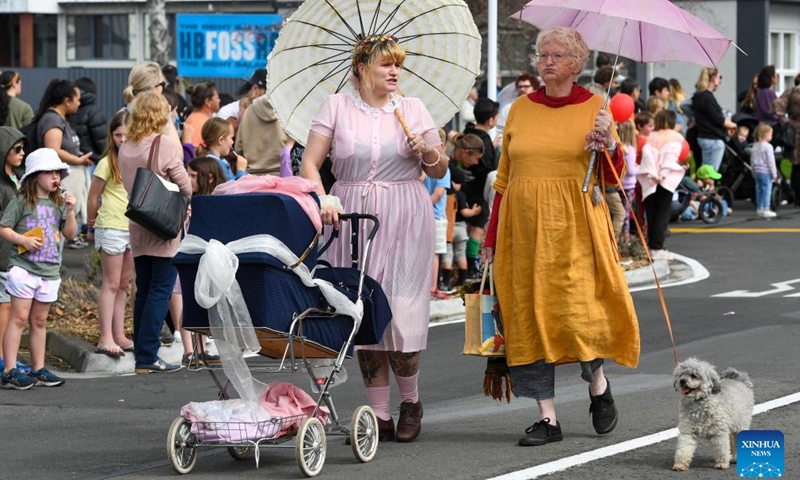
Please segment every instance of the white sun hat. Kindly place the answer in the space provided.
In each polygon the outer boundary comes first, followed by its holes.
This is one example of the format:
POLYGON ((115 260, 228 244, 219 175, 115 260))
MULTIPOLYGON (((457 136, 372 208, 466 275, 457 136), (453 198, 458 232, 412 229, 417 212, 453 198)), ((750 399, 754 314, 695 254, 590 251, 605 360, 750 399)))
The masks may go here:
POLYGON ((49 148, 40 148, 29 154, 25 160, 26 167, 25 174, 20 178, 20 184, 30 175, 38 172, 49 171, 59 171, 62 179, 68 176, 70 172, 69 165, 61 161, 56 151, 49 148))

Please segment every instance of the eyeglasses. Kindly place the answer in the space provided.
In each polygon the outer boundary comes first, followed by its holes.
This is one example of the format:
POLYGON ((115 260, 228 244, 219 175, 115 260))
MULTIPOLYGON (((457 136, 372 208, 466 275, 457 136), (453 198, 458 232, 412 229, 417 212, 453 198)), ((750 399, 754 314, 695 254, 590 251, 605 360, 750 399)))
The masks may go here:
POLYGON ((13 149, 15 153, 19 153, 23 151, 24 147, 23 145, 17 145, 13 147, 13 149))
POLYGON ((550 58, 555 63, 560 63, 569 57, 572 57, 572 55, 561 53, 535 53, 531 55, 531 59, 535 62, 541 62, 546 63, 550 58))
POLYGON ((165 89, 166 85, 167 85, 166 81, 159 82, 161 83, 156 84, 154 88, 159 86, 163 89, 161 90, 165 89))

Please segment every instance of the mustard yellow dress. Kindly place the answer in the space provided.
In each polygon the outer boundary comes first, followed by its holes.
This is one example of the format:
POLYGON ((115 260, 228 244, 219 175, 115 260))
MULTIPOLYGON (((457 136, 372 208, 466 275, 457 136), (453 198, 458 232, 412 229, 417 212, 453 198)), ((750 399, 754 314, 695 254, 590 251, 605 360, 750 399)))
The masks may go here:
POLYGON ((604 100, 597 95, 581 103, 565 105, 555 108, 534 102, 530 97, 520 97, 511 108, 504 131, 503 150, 494 187, 503 196, 499 214, 495 260, 495 284, 503 317, 508 365, 513 366, 527 365, 542 359, 548 363, 560 364, 606 357, 631 368, 637 367, 640 350, 638 322, 614 240, 614 234, 606 204, 592 205, 591 196, 580 191, 590 155, 582 149, 604 100))

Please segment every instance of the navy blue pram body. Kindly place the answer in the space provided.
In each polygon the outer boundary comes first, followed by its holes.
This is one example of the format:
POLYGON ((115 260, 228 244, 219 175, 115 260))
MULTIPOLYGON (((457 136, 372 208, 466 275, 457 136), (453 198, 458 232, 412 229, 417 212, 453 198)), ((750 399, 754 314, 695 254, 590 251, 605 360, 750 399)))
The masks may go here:
MULTIPOLYGON (((192 219, 188 233, 206 240, 215 239, 224 244, 256 234, 270 234, 282 242, 299 258, 311 247, 303 262, 310 270, 316 266, 317 248, 313 245, 316 231, 303 209, 292 197, 280 194, 241 194, 239 195, 199 196, 192 198, 192 219)), ((288 332, 295 316, 310 308, 328 308, 319 288, 305 286, 296 274, 286 269, 283 263, 266 253, 238 254, 239 264, 236 276, 255 329, 264 329, 273 332, 288 332)), ((172 260, 178 271, 183 293, 184 309, 183 327, 195 331, 203 331, 209 328, 207 311, 198 305, 194 297, 194 285, 200 256, 179 253, 172 260)), ((353 320, 347 316, 339 316, 316 318, 310 316, 303 321, 303 336, 308 340, 336 352, 346 343, 353 326, 353 320)), ((375 281, 366 277, 364 295, 371 294, 370 301, 374 302, 381 314, 366 314, 353 344, 359 345, 377 344, 392 316, 385 297, 375 281)), ((357 269, 337 268, 318 276, 333 282, 346 278, 337 288, 354 300, 355 294, 346 288, 359 273, 357 269)), ((352 355, 352 344, 346 354, 352 355)))

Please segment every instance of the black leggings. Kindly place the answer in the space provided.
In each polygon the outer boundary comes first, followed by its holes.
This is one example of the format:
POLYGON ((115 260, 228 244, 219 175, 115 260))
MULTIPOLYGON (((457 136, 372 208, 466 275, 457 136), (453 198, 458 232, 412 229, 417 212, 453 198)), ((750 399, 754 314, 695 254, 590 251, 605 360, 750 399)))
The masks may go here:
POLYGON ((655 192, 644 199, 645 210, 647 223, 648 241, 648 246, 650 250, 661 250, 664 246, 665 233, 670 217, 673 193, 658 185, 655 192))

